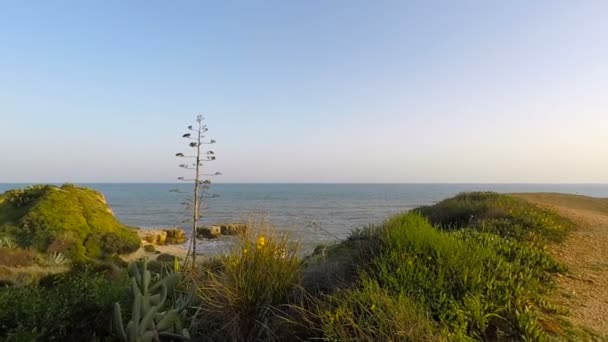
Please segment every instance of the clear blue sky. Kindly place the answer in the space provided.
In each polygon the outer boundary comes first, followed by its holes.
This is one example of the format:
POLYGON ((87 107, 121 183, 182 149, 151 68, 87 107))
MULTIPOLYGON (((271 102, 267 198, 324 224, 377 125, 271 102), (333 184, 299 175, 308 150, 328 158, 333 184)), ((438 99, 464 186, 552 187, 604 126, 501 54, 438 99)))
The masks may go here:
POLYGON ((183 150, 180 135, 199 113, 205 113, 218 157, 212 168, 225 174, 219 181, 228 182, 608 182, 608 1, 162 1, 14 1, 0 1, 0 182, 172 182, 180 173, 174 153, 183 150))

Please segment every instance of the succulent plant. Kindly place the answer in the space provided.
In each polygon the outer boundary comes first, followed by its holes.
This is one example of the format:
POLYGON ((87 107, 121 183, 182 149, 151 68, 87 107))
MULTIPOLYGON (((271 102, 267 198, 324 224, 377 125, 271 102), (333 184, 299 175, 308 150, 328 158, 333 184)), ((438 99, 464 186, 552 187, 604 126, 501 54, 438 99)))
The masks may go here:
POLYGON ((172 273, 151 284, 152 277, 151 273, 147 268, 147 260, 144 260, 141 271, 133 261, 128 266, 128 270, 131 277, 131 286, 134 297, 131 317, 125 328, 122 318, 120 303, 114 303, 113 324, 116 332, 121 341, 125 342, 178 341, 190 341, 188 329, 184 328, 181 320, 183 313, 190 301, 190 297, 180 297, 171 308, 165 309, 168 293, 174 290, 175 286, 181 281, 182 277, 181 273, 172 273))
POLYGON ((51 265, 63 265, 68 264, 70 260, 62 253, 60 252, 55 252, 53 253, 48 255, 48 264, 51 265))

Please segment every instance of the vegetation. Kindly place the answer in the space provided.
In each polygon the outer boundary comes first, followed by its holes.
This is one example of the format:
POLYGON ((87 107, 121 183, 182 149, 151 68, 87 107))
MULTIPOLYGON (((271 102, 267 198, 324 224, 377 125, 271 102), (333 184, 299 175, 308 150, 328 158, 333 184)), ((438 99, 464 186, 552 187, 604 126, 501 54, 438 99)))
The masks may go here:
MULTIPOLYGON (((572 225, 569 221, 514 197, 492 193, 469 193, 392 217, 382 224, 353 231, 349 238, 337 245, 318 248, 312 256, 299 259, 297 246, 286 237, 274 234, 268 229, 240 236, 241 242, 232 253, 205 260, 184 278, 178 273, 180 260, 167 254, 149 266, 146 260, 128 265, 130 279, 124 271, 105 273, 76 271, 46 279, 38 286, 9 287, 0 291, 0 331, 6 331, 0 338, 11 340, 90 340, 91 336, 129 341, 199 340, 204 341, 308 340, 343 341, 517 341, 582 340, 586 336, 567 322, 562 312, 547 299, 553 288, 553 274, 566 271, 545 250, 546 244, 561 241, 572 225), (181 295, 195 283, 196 296, 192 301, 181 295), (110 337, 111 321, 116 333, 110 337)), ((61 264, 61 254, 54 254, 45 262, 61 264)))
POLYGON ((130 276, 133 299, 133 306, 131 312, 131 318, 125 328, 123 323, 121 306, 117 301, 114 305, 113 318, 113 325, 120 340, 124 342, 138 342, 159 341, 164 338, 173 340, 184 341, 190 339, 189 330, 183 327, 182 315, 190 301, 189 299, 180 299, 172 307, 167 308, 169 294, 172 293, 182 279, 182 275, 178 273, 169 274, 152 284, 152 274, 147 268, 147 260, 143 261, 141 271, 135 263, 130 263, 128 268, 130 276))
POLYGON ((432 224, 444 230, 452 230, 467 227, 480 231, 487 232, 514 239, 534 243, 541 247, 549 241, 561 242, 573 223, 551 211, 534 206, 524 200, 511 196, 488 192, 475 192, 473 193, 463 193, 451 198, 442 201, 432 206, 418 208, 416 211, 427 217, 432 224))
POLYGON ((7 241, 22 248, 30 248, 47 253, 62 253, 71 259, 77 260, 106 258, 117 253, 129 253, 139 248, 140 242, 135 232, 122 224, 115 218, 101 194, 93 190, 67 184, 60 187, 49 185, 39 185, 8 191, 0 196, 0 235, 3 245, 7 245, 7 241))
MULTIPOLYGON (((188 130, 192 131, 192 133, 184 133, 182 137, 192 141, 187 145, 191 148, 195 149, 193 155, 186 155, 180 152, 176 154, 176 157, 193 159, 195 163, 189 164, 180 164, 180 167, 193 172, 193 178, 180 177, 177 179, 193 183, 192 199, 186 202, 191 210, 191 217, 190 221, 192 225, 191 237, 192 237, 188 256, 192 256, 192 265, 196 265, 196 243, 194 243, 197 236, 198 224, 202 216, 202 204, 204 199, 217 196, 208 193, 209 188, 211 183, 209 179, 202 178, 220 175, 219 171, 213 174, 203 174, 203 162, 210 162, 216 159, 214 152, 210 150, 204 151, 203 146, 216 143, 214 139, 206 140, 207 125, 202 123, 204 119, 202 115, 198 115, 196 120, 197 122, 197 127, 188 126, 188 130)), ((185 263, 189 262, 187 257, 185 263)))
POLYGON ((111 337, 111 315, 113 302, 119 302, 129 306, 130 302, 128 294, 129 279, 124 272, 118 272, 107 269, 92 268, 88 266, 76 266, 73 270, 65 274, 50 276, 44 279, 38 284, 32 284, 24 286, 13 286, 0 289, 0 340, 7 341, 92 341, 93 336, 101 340, 111 337))
POLYGON ((359 278, 349 289, 337 292, 334 305, 322 312, 324 336, 337 340, 349 339, 374 340, 374 336, 399 336, 398 332, 412 331, 401 340, 417 340, 432 339, 439 335, 442 339, 463 341, 470 340, 544 340, 564 332, 554 328, 562 323, 559 313, 545 298, 552 287, 552 273, 564 270, 542 249, 541 242, 562 239, 570 226, 569 222, 552 213, 508 196, 491 193, 472 193, 459 195, 430 207, 422 207, 415 212, 394 217, 375 229, 353 235, 350 240, 359 240, 363 237, 367 242, 367 256, 360 264, 359 278), (371 311, 381 305, 388 317, 408 316, 398 320, 384 319, 380 321, 370 319, 371 311), (420 213, 425 215, 441 229, 434 228, 420 213))
POLYGON ((301 262, 297 256, 297 245, 292 245, 285 236, 259 234, 247 237, 242 235, 240 244, 232 254, 214 259, 206 263, 196 278, 198 289, 197 293, 201 302, 197 318, 198 326, 197 339, 203 341, 271 341, 291 336, 287 330, 286 311, 297 290, 301 262))

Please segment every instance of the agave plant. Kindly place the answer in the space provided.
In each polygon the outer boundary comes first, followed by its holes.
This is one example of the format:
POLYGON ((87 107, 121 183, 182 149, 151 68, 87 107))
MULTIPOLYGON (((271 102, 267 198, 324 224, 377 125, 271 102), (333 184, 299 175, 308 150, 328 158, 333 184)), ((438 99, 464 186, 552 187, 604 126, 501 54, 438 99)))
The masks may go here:
POLYGON ((141 271, 134 262, 129 264, 128 269, 131 279, 132 290, 134 297, 131 318, 125 327, 123 323, 120 303, 114 303, 113 325, 118 336, 122 342, 181 341, 190 341, 189 330, 183 327, 182 318, 184 311, 189 304, 190 298, 180 297, 171 308, 166 308, 166 301, 168 295, 182 279, 182 275, 178 273, 172 273, 151 284, 152 274, 147 268, 147 260, 144 260, 141 271))
POLYGON ((5 237, 0 237, 0 248, 6 248, 11 249, 16 247, 16 244, 12 238, 8 236, 3 236, 5 237))
POLYGON ((48 255, 48 264, 51 265, 64 265, 68 263, 70 261, 63 253, 59 252, 55 252, 48 255))

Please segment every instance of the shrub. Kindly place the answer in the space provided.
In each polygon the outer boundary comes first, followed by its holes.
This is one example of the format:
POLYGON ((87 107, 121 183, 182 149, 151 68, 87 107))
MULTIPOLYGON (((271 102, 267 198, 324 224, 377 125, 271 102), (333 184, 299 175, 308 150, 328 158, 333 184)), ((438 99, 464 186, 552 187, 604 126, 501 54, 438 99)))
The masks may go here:
POLYGON ((213 267, 200 270, 197 281, 199 289, 198 293, 201 303, 199 310, 199 339, 211 341, 235 341, 277 340, 285 329, 283 324, 287 324, 283 316, 290 298, 296 289, 299 279, 300 262, 296 255, 297 247, 290 244, 287 238, 263 234, 252 240, 243 237, 241 243, 235 252, 222 258, 218 258, 212 263, 213 267))
POLYGON ((414 210, 428 218, 433 225, 445 230, 459 229, 468 227, 483 231, 495 233, 499 235, 533 243, 542 246, 548 241, 562 241, 569 229, 573 226, 572 222, 549 210, 544 209, 512 196, 488 192, 475 192, 473 193, 464 193, 442 201, 432 206, 421 207, 414 210))
POLYGON ((325 340, 332 341, 410 341, 414 342, 421 341, 437 341, 438 337, 436 333, 435 323, 429 318, 421 306, 410 298, 402 294, 392 294, 380 286, 375 279, 362 279, 360 286, 354 289, 350 289, 329 298, 329 302, 324 304, 325 308, 320 309, 321 330, 325 340))
POLYGON ((143 246, 144 251, 150 253, 154 253, 156 250, 155 246, 150 244, 143 246))
POLYGON ((128 279, 123 273, 113 274, 92 269, 86 267, 81 270, 53 276, 46 280, 42 280, 40 285, 33 285, 18 287, 8 287, 0 290, 0 340, 17 341, 31 341, 35 340, 54 341, 90 341, 94 336, 101 338, 110 336, 110 321, 112 305, 117 301, 123 303, 127 308, 130 304, 128 293, 128 279))

